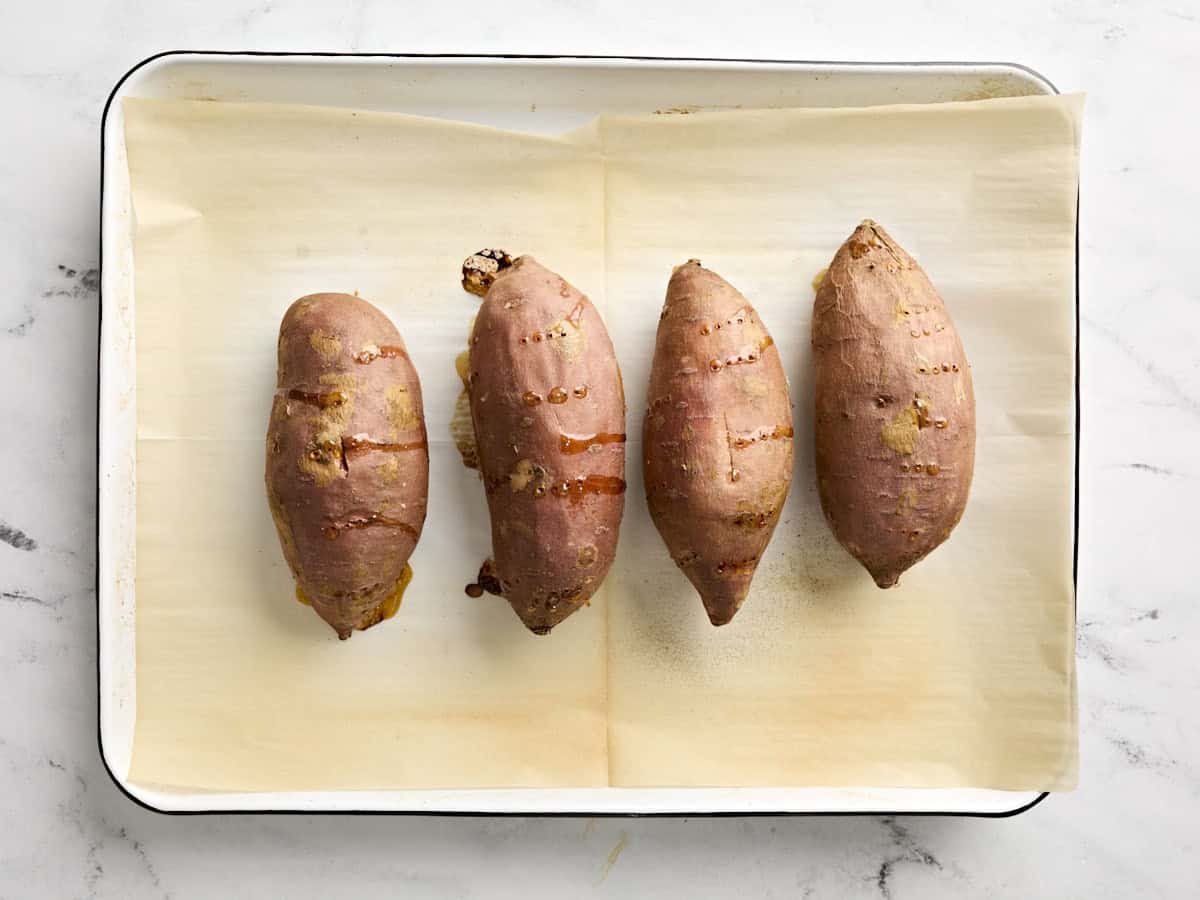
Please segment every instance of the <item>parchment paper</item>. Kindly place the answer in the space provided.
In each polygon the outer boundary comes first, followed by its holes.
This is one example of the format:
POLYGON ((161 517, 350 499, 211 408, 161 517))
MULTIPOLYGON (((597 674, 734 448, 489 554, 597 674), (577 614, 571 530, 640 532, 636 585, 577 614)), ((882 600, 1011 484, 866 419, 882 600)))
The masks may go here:
POLYGON ((1074 232, 1080 99, 1045 97, 860 110, 787 110, 608 118, 562 140, 400 115, 288 106, 126 100, 127 140, 134 197, 138 376, 137 719, 131 780, 160 787, 227 791, 479 786, 846 785, 1069 789, 1076 774, 1072 591, 1074 232), (490 545, 482 486, 460 463, 446 430, 459 384, 452 366, 476 307, 456 283, 462 257, 484 245, 535 254, 590 295, 605 315, 621 361, 629 404, 628 495, 619 556, 599 597, 544 639, 529 635, 501 599, 462 594, 490 545), (875 217, 920 260, 945 298, 971 359, 980 417, 975 484, 965 517, 949 541, 884 593, 833 540, 819 512, 812 472, 808 330, 814 277, 861 218, 875 217), (342 644, 310 610, 295 603, 262 492, 263 447, 279 317, 294 297, 319 290, 356 291, 388 312, 405 336, 422 380, 431 446, 430 514, 413 562, 415 576, 398 617, 342 644), (792 494, 747 604, 731 625, 714 630, 654 530, 642 499, 639 433, 657 315, 672 265, 697 256, 745 292, 771 330, 791 378, 798 455, 792 494))

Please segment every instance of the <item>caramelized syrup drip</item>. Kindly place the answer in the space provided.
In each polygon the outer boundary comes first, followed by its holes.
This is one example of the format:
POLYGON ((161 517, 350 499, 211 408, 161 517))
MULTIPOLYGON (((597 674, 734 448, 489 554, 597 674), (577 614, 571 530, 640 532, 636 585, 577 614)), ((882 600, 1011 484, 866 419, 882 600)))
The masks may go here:
POLYGON ((597 433, 590 435, 560 435, 559 444, 561 453, 570 455, 582 453, 594 446, 617 443, 623 443, 627 440, 625 433, 597 433))
POLYGON ((338 391, 328 392, 309 392, 296 389, 291 389, 287 395, 288 399, 298 401, 324 409, 343 405, 346 399, 345 395, 338 391))
POLYGON ((416 539, 419 534, 418 529, 406 522, 386 516, 381 513, 364 514, 352 515, 339 521, 332 522, 326 526, 323 532, 327 539, 334 540, 338 538, 342 532, 377 526, 397 528, 416 539))
POLYGON ((393 590, 385 597, 380 606, 381 620, 391 619, 400 608, 405 590, 412 581, 413 574, 411 566, 406 562, 399 578, 393 590))
POLYGON ((556 386, 550 390, 547 397, 548 401, 553 404, 565 404, 569 396, 564 388, 556 386))
POLYGON ((403 348, 395 345, 383 345, 378 347, 370 347, 353 354, 352 358, 359 364, 369 364, 377 359, 409 358, 403 348))
POLYGON ((623 494, 626 489, 626 482, 620 477, 591 474, 563 480, 558 482, 551 487, 551 491, 555 496, 569 498, 573 504, 581 502, 586 495, 605 495, 614 496, 623 494))
POLYGON ((403 452, 427 449, 427 441, 423 439, 418 441, 397 443, 378 441, 363 435, 343 436, 342 441, 343 453, 345 457, 377 451, 382 452, 403 452))

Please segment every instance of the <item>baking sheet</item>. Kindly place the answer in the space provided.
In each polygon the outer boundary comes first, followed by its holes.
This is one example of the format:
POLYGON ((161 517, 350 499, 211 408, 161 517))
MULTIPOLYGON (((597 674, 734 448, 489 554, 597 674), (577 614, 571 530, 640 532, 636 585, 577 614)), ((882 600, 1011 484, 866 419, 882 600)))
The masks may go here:
POLYGON ((138 353, 138 712, 131 780, 143 785, 214 790, 303 790, 405 787, 863 784, 1063 789, 1075 781, 1071 544, 1074 203, 1080 103, 1077 98, 1031 98, 933 106, 604 119, 563 141, 397 115, 285 106, 125 101, 135 215, 138 353), (885 595, 828 536, 812 489, 810 435, 798 428, 794 491, 749 601, 732 625, 714 631, 656 536, 642 502, 636 439, 655 321, 671 265, 698 255, 748 294, 773 332, 791 376, 798 425, 806 428, 808 284, 860 217, 877 217, 921 260, 947 299, 974 365, 980 436, 975 489, 955 537, 885 595), (605 313, 621 359, 630 402, 629 494, 620 555, 601 596, 544 640, 527 635, 502 600, 469 600, 461 589, 489 548, 483 492, 449 445, 446 429, 457 384, 452 364, 474 309, 455 281, 462 256, 484 244, 535 253, 591 295, 605 313), (431 515, 413 563, 417 575, 397 618, 342 645, 310 611, 295 604, 261 493, 262 436, 271 393, 277 320, 294 296, 318 290, 356 290, 385 309, 403 330, 422 378, 431 442, 431 515))

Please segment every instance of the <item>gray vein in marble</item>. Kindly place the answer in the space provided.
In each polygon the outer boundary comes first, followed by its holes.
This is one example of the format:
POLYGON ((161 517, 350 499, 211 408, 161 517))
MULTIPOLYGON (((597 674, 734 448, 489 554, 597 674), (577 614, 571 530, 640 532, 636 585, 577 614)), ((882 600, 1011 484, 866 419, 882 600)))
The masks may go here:
POLYGON ((1164 14, 1173 18, 1194 23, 1200 23, 1200 16, 1190 15, 1177 10, 1163 10, 1164 14))
POLYGON ((1178 764, 1178 760, 1154 755, 1143 746, 1119 735, 1106 735, 1106 740, 1124 755, 1129 765, 1135 768, 1163 771, 1175 768, 1178 764))
POLYGON ((6 329, 6 333, 13 336, 23 336, 27 333, 35 318, 31 308, 28 306, 24 306, 24 317, 20 322, 6 329))
POLYGON ((892 900, 893 896, 891 882, 896 866, 902 863, 910 863, 933 868, 940 871, 944 870, 942 863, 928 850, 916 842, 905 827, 899 824, 894 817, 887 817, 879 820, 888 830, 894 851, 883 860, 875 877, 875 882, 881 896, 887 900, 892 900))
MULTIPOLYGON (((105 874, 103 855, 108 848, 110 839, 114 839, 130 849, 153 886, 166 899, 170 895, 162 888, 160 876, 150 860, 142 843, 131 836, 125 826, 114 826, 105 815, 90 807, 86 800, 89 784, 79 771, 69 771, 64 763, 48 756, 43 760, 50 769, 73 775, 74 784, 66 800, 59 803, 59 814, 66 824, 71 825, 87 842, 83 876, 87 897, 95 897, 105 874), (100 834, 93 833, 98 824, 100 834)), ((138 896, 146 896, 144 891, 138 896)))
POLYGON ((1181 401, 1182 407, 1194 415, 1200 416, 1200 400, 1192 396, 1180 386, 1177 379, 1143 356, 1114 330, 1089 318, 1085 318, 1081 321, 1090 330, 1110 343, 1140 369, 1156 384, 1181 401))
POLYGON ((69 282, 65 285, 58 285, 48 288, 42 292, 42 298, 63 297, 82 298, 98 292, 99 288, 99 271, 96 267, 84 268, 76 268, 59 264, 57 268, 60 276, 69 282))
MULTIPOLYGON (((139 841, 130 837, 125 827, 120 827, 116 833, 119 838, 129 843, 148 875, 154 887, 162 889, 161 880, 155 868, 148 858, 143 844, 139 841)), ((165 898, 170 896, 164 890, 163 894, 165 898)))
MULTIPOLYGON (((56 267, 58 282, 48 286, 40 292, 40 300, 60 298, 75 299, 83 299, 96 295, 99 290, 99 269, 91 266, 70 266, 59 264, 56 267)), ((37 320, 39 310, 36 303, 26 303, 22 307, 20 320, 4 329, 7 334, 14 337, 24 337, 29 333, 37 320)))
POLYGON ((0 541, 20 550, 32 552, 37 549, 38 543, 19 529, 8 525, 0 519, 0 541))
POLYGON ((59 603, 45 600, 38 597, 19 590, 7 591, 9 590, 0 591, 0 600, 11 602, 20 605, 34 605, 52 609, 58 608, 59 603))
POLYGON ((1123 672, 1127 667, 1127 661, 1118 655, 1111 643, 1096 634, 1097 627, 1101 625, 1097 620, 1081 620, 1077 621, 1077 654, 1080 659, 1098 658, 1108 668, 1117 672, 1123 672))
POLYGON ((262 3, 247 10, 236 19, 243 28, 247 28, 257 21, 267 17, 273 10, 273 4, 272 0, 267 0, 267 2, 262 3))
POLYGON ((1119 468, 1127 469, 1171 477, 1190 477, 1171 469, 1141 462, 1130 462, 1132 463, 1119 464, 1119 468))

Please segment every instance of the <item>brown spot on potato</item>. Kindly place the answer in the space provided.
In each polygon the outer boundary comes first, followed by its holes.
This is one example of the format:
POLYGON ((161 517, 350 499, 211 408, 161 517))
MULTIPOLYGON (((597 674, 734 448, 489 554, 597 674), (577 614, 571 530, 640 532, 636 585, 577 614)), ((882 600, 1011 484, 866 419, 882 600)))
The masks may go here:
POLYGON ((406 432, 411 431, 419 427, 421 423, 421 417, 415 407, 412 395, 405 384, 393 384, 386 387, 385 394, 388 419, 391 426, 391 435, 393 439, 397 439, 406 432))
POLYGON ((511 489, 514 493, 523 491, 532 485, 535 496, 542 496, 552 480, 552 475, 544 466, 527 459, 520 459, 508 477, 511 489))
POLYGON ((896 515, 901 516, 907 516, 911 510, 916 508, 917 502, 917 494, 915 490, 911 488, 906 488, 898 495, 895 511, 896 515))
POLYGON ((388 456, 376 467, 376 473, 382 484, 392 484, 396 482, 400 476, 401 471, 400 460, 395 456, 388 456))
POLYGON ((268 501, 269 509, 280 539, 285 558, 290 566, 294 566, 299 558, 292 527, 285 514, 274 491, 268 488, 268 501))
POLYGON ((317 487, 326 487, 336 480, 345 476, 346 471, 343 465, 340 434, 333 436, 326 434, 317 436, 307 446, 297 461, 297 467, 301 473, 311 478, 317 487))
POLYGON ((900 410, 894 418, 882 427, 880 435, 883 444, 890 449, 903 455, 911 455, 914 451, 919 432, 918 415, 917 410, 911 406, 906 406, 900 410))
POLYGON ((758 377, 743 377, 736 382, 739 391, 752 399, 759 399, 768 396, 770 389, 765 379, 758 377))
POLYGON ((576 305, 565 317, 549 327, 548 332, 553 338, 551 345, 557 352, 567 360, 573 362, 579 359, 587 348, 586 332, 583 326, 582 317, 583 308, 581 303, 576 305))
POLYGON ((331 362, 338 358, 342 350, 341 341, 334 335, 320 329, 314 329, 309 336, 309 342, 313 349, 327 362, 331 362))

